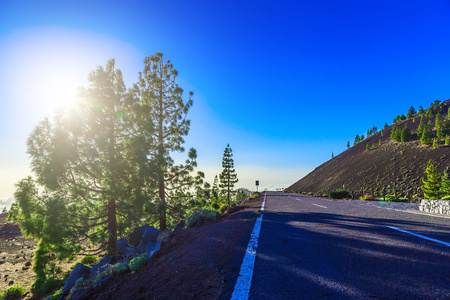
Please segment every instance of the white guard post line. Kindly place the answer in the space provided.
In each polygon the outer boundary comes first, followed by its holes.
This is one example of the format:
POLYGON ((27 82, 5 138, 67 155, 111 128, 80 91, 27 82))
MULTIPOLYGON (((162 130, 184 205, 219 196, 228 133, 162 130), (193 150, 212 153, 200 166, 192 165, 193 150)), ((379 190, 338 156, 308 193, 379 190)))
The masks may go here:
POLYGON ((415 236, 428 240, 442 244, 448 246, 450 246, 450 243, 445 242, 431 238, 425 236, 410 232, 400 229, 390 226, 384 225, 384 226, 392 229, 395 230, 415 236))
MULTIPOLYGON (((231 297, 231 300, 244 300, 248 299, 250 290, 253 273, 254 266, 258 241, 263 217, 262 213, 259 218, 256 220, 254 228, 251 235, 243 261, 241 267, 234 291, 231 297)), ((263 214, 266 198, 266 193, 260 210, 263 214)))

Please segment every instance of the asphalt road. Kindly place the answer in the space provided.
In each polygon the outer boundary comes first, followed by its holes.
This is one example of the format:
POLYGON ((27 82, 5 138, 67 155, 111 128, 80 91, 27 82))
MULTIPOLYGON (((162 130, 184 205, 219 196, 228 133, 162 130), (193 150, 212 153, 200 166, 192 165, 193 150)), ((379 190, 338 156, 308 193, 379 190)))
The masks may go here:
POLYGON ((450 246, 442 244, 389 228, 389 226, 445 242, 450 244, 450 218, 440 218, 330 200, 284 193, 269 192, 266 199, 264 217, 262 222, 249 298, 254 299, 450 299, 450 246))

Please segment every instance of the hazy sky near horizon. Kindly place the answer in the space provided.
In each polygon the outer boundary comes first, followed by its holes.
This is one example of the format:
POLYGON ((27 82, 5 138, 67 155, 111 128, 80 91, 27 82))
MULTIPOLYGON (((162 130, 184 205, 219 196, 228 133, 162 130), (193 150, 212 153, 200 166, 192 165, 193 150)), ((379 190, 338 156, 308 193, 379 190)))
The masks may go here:
POLYGON ((127 86, 132 86, 142 68, 144 57, 159 51, 172 61, 179 74, 179 85, 186 90, 194 92, 194 104, 188 115, 192 124, 185 146, 197 148, 199 169, 205 171, 209 181, 220 172, 224 147, 229 143, 233 150, 236 168, 240 181, 237 186, 254 189, 254 180, 260 180, 262 188, 287 187, 327 160, 345 150, 347 141, 352 143, 356 134, 363 134, 373 125, 380 127, 408 109, 411 105, 428 107, 432 101, 450 99, 450 34, 450 4, 446 1, 224 1, 0 1, 0 102, 2 107, 0 162, 0 206, 4 205, 14 192, 14 184, 30 173, 25 139, 44 116, 52 117, 55 107, 72 100, 75 87, 86 86, 88 73, 114 57, 117 65, 123 72, 127 86))

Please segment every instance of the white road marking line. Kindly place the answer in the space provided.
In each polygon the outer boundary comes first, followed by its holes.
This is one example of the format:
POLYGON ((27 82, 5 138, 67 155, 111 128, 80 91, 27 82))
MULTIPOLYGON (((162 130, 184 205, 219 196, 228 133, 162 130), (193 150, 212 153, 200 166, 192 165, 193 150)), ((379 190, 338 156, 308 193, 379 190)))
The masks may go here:
POLYGON ((301 201, 301 199, 297 198, 295 198, 296 200, 301 201))
POLYGON ((328 209, 327 208, 327 207, 316 204, 312 203, 314 205, 320 207, 328 209))
MULTIPOLYGON (((259 218, 256 220, 254 228, 251 235, 243 261, 241 267, 237 281, 232 295, 230 300, 243 300, 248 299, 250 290, 254 267, 258 242, 263 216, 262 213, 259 218)), ((265 204, 266 198, 266 193, 260 209, 263 213, 265 204)))
POLYGON ((450 243, 445 242, 431 238, 421 235, 410 232, 400 229, 390 226, 384 225, 384 226, 392 229, 395 230, 415 236, 428 240, 442 244, 447 245, 445 246, 450 246, 450 243))

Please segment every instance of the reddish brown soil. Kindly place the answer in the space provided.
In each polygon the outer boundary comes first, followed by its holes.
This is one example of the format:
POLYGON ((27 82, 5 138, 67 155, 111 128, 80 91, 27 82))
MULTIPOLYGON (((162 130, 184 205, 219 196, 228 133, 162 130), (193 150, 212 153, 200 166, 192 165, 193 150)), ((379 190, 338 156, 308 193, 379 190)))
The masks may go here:
POLYGON ((154 256, 150 264, 140 271, 123 275, 115 279, 103 287, 85 296, 85 299, 202 299, 215 299, 230 293, 233 285, 236 280, 245 250, 261 204, 262 197, 248 201, 239 206, 234 208, 232 212, 217 223, 211 224, 196 228, 187 229, 173 234, 166 244, 154 256))
MULTIPOLYGON (((425 171, 428 161, 433 160, 441 174, 449 166, 450 160, 450 147, 445 145, 443 139, 439 144, 438 148, 422 145, 416 134, 420 121, 420 115, 415 115, 414 117, 397 123, 398 127, 402 130, 407 123, 412 132, 409 142, 399 142, 391 141, 390 137, 392 126, 384 130, 382 137, 381 130, 376 134, 368 138, 326 162, 288 188, 288 192, 305 193, 310 192, 315 195, 321 196, 344 186, 358 197, 363 193, 367 195, 372 193, 380 195, 385 187, 387 194, 394 194, 394 187, 399 195, 406 195, 409 188, 411 194, 421 198, 422 194, 419 188, 422 184, 421 178, 426 176, 425 171), (366 144, 373 148, 366 152, 366 144)), ((450 103, 450 99, 441 103, 440 112, 441 116, 446 117, 450 103)), ((430 118, 425 118, 425 125, 430 119, 434 125, 435 115, 430 118)), ((435 139, 436 127, 430 137, 435 139)))

